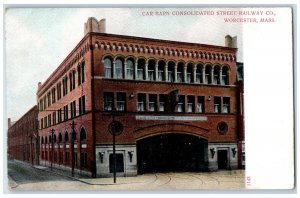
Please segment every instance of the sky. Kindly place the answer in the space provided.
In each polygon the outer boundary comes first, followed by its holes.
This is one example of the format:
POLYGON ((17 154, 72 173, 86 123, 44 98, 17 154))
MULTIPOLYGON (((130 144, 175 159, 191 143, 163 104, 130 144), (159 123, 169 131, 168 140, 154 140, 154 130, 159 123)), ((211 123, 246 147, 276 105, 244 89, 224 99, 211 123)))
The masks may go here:
POLYGON ((36 104, 36 94, 38 82, 44 82, 48 77, 59 65, 83 37, 83 27, 89 16, 99 19, 106 18, 106 32, 108 33, 180 41, 217 45, 224 46, 224 37, 228 34, 232 36, 238 36, 238 60, 243 61, 242 28, 242 24, 224 23, 223 17, 212 15, 180 16, 171 14, 175 11, 213 11, 215 14, 219 9, 227 10, 223 8, 119 8, 11 8, 6 10, 4 23, 5 29, 5 70, 7 118, 12 118, 13 121, 18 119, 36 104), (170 16, 163 16, 155 14, 157 12, 168 12, 170 16), (142 16, 149 12, 154 12, 153 16, 142 16))

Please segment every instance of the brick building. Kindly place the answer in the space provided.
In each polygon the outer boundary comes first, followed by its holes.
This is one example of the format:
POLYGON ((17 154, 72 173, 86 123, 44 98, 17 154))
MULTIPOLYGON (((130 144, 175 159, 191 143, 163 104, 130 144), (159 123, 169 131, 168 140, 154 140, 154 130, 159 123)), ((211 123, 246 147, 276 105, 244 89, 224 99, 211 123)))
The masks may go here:
POLYGON ((226 35, 226 47, 210 45, 153 39, 111 34, 105 33, 105 20, 98 21, 94 18, 89 18, 84 27, 85 35, 73 50, 43 84, 39 84, 37 94, 39 110, 38 118, 39 122, 39 133, 41 137, 41 163, 48 165, 52 161, 57 168, 70 169, 73 165, 75 170, 92 176, 103 177, 112 176, 112 137, 110 130, 112 121, 118 121, 121 133, 116 136, 116 167, 118 174, 126 176, 146 172, 169 171, 211 171, 221 169, 238 169, 239 156, 238 143, 240 139, 240 90, 236 78, 236 56, 235 39, 226 35))
POLYGON ((34 165, 39 164, 39 149, 38 126, 38 121, 37 119, 38 115, 37 106, 35 105, 16 122, 12 123, 10 117, 8 120, 8 129, 7 142, 8 148, 7 146, 9 158, 17 159, 18 160, 25 161, 34 165))

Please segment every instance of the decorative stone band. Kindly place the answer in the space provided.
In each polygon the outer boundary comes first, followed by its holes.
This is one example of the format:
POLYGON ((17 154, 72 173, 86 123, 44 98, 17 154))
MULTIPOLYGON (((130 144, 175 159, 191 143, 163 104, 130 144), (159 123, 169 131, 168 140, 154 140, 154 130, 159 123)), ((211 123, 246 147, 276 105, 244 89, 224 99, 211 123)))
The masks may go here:
POLYGON ((141 115, 137 115, 136 118, 136 120, 159 120, 166 121, 164 120, 181 121, 207 121, 207 117, 205 116, 155 116, 141 115))

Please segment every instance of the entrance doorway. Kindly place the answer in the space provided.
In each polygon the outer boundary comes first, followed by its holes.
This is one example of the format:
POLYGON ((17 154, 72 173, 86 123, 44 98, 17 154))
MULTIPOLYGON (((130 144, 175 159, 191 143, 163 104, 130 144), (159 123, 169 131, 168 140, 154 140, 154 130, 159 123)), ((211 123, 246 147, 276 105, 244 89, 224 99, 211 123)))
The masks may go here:
MULTIPOLYGON (((117 152, 116 157, 116 172, 124 172, 124 161, 123 154, 118 154, 117 152)), ((109 157, 109 163, 110 173, 113 173, 114 168, 113 165, 113 154, 110 154, 109 157)))
POLYGON ((218 150, 218 169, 228 169, 228 151, 226 150, 218 150))
POLYGON ((166 134, 162 135, 158 135, 146 138, 138 141, 137 144, 138 173, 141 174, 151 172, 168 172, 175 171, 173 172, 188 171, 195 171, 206 170, 207 166, 207 149, 208 145, 207 140, 199 137, 185 134, 166 134))

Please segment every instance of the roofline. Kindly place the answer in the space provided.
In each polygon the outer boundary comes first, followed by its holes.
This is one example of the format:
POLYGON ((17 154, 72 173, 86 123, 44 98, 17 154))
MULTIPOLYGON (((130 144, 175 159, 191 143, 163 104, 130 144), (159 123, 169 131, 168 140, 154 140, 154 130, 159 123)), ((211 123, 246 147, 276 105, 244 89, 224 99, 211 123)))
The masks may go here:
POLYGON ((12 124, 10 128, 7 129, 10 129, 11 128, 19 122, 20 122, 21 119, 25 116, 31 111, 35 108, 37 108, 37 105, 34 105, 34 106, 30 108, 27 112, 22 115, 18 120, 14 121, 14 123, 12 124))
POLYGON ((128 39, 134 39, 146 41, 161 42, 165 43, 180 44, 190 45, 194 46, 203 47, 208 47, 212 48, 225 49, 235 51, 239 48, 237 48, 227 47, 223 46, 207 44, 197 43, 193 43, 180 41, 176 41, 160 39, 151 38, 143 37, 132 36, 124 35, 114 34, 104 33, 90 32, 87 34, 96 35, 107 36, 107 37, 111 36, 128 39))

